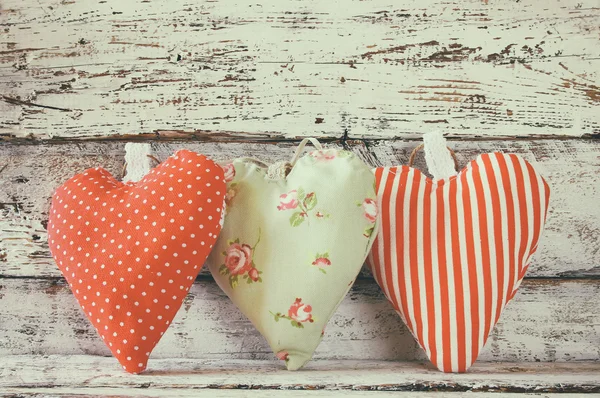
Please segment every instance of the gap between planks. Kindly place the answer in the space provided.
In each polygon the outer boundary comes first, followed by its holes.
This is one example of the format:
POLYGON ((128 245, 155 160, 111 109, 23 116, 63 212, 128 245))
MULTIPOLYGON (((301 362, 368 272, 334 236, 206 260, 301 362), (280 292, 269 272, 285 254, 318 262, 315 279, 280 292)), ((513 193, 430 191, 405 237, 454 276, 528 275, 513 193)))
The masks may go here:
MULTIPOLYGON (((382 391, 377 389, 376 396, 374 391, 334 390, 283 390, 279 389, 271 390, 242 388, 238 389, 207 389, 157 388, 86 388, 37 387, 35 388, 10 388, 4 391, 0 391, 0 398, 126 398, 130 397, 143 398, 165 397, 172 398, 302 398, 322 398, 326 397, 339 398, 343 397, 360 398, 385 398, 389 397, 400 398, 460 398, 465 396, 463 392, 382 391)), ((543 393, 542 398, 581 398, 581 393, 543 393)), ((497 397, 498 392, 478 392, 468 391, 468 398, 490 398, 497 397)), ((540 393, 526 393, 515 395, 519 397, 535 397, 540 398, 540 393)))
MULTIPOLYGON (((309 133, 302 135, 282 137, 278 132, 251 133, 242 131, 198 130, 166 130, 156 129, 149 133, 129 134, 119 134, 102 136, 66 137, 59 137, 45 138, 32 135, 24 137, 0 133, 0 145, 61 145, 95 143, 116 143, 123 142, 176 144, 180 142, 187 143, 206 143, 213 142, 217 143, 256 144, 272 144, 281 143, 296 144, 306 137, 316 136, 322 143, 338 144, 344 146, 358 143, 373 144, 384 141, 422 142, 422 134, 414 134, 406 136, 374 137, 352 137, 347 129, 343 129, 339 135, 332 134, 328 136, 313 135, 309 133)), ((577 136, 564 136, 541 133, 537 134, 513 136, 508 135, 488 136, 475 134, 471 136, 462 136, 451 132, 445 133, 448 142, 479 142, 510 141, 514 142, 551 140, 562 141, 585 139, 600 139, 600 131, 581 134, 577 136)), ((430 130, 424 130, 424 133, 433 130, 439 130, 434 128, 430 130)), ((438 129, 444 131, 444 127, 438 129)))
MULTIPOLYGON (((376 395, 371 391, 333 390, 257 390, 253 389, 223 390, 207 389, 203 390, 197 389, 186 390, 182 389, 146 389, 124 388, 52 388, 14 389, 9 389, 4 392, 0 392, 0 398, 106 398, 111 397, 126 398, 130 397, 143 398, 149 397, 190 398, 280 398, 315 397, 319 398, 326 397, 339 398, 343 397, 360 398, 383 398, 387 397, 406 398, 460 398, 465 396, 463 392, 435 392, 377 391, 376 395)), ((519 397, 568 398, 581 398, 581 393, 539 393, 527 393, 515 395, 519 397)), ((468 398, 490 398, 497 397, 497 392, 475 392, 469 391, 468 398)))

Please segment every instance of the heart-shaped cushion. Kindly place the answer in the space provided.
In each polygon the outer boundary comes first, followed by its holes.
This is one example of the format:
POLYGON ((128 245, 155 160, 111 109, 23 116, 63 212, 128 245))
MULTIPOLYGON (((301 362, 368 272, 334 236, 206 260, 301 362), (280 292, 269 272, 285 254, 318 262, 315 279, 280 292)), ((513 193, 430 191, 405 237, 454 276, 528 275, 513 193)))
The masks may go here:
POLYGON ((464 372, 474 363, 505 306, 514 296, 525 274, 532 255, 536 250, 545 221, 549 197, 549 186, 527 161, 514 154, 489 153, 481 155, 458 174, 449 178, 433 181, 414 168, 404 167, 377 168, 378 203, 381 210, 381 227, 368 259, 376 281, 435 366, 443 372, 464 372))
POLYGON ((225 169, 230 178, 226 200, 228 204, 223 230, 208 261, 210 270, 219 285, 238 307, 252 322, 267 340, 272 349, 290 370, 298 369, 308 361, 321 340, 324 327, 353 283, 371 246, 376 226, 376 210, 373 172, 351 152, 330 149, 315 151, 301 158, 286 178, 283 169, 273 173, 247 160, 239 159, 225 169))
POLYGON ((215 242, 221 228, 220 222, 226 186, 222 168, 204 156, 182 149, 151 171, 137 183, 123 183, 118 181, 107 171, 101 168, 90 169, 72 178, 56 190, 53 197, 48 226, 49 245, 56 262, 84 312, 112 353, 129 373, 139 373, 145 369, 149 355, 173 319, 215 242))

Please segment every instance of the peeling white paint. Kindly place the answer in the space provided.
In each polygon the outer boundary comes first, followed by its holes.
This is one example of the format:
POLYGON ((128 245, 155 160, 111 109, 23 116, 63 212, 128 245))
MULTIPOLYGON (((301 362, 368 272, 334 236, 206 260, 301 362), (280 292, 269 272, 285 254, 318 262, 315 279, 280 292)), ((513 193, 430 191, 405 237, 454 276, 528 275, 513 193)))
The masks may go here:
POLYGON ((322 136, 379 137, 417 137, 435 127, 461 137, 573 136, 600 132, 597 108, 600 98, 598 75, 600 58, 599 23, 600 10, 595 0, 513 0, 445 2, 438 0, 389 2, 385 0, 334 2, 319 1, 239 0, 234 3, 219 1, 197 3, 181 0, 164 2, 107 0, 100 3, 47 0, 4 0, 2 17, 5 28, 0 45, 0 93, 0 134, 46 138, 108 136, 170 130, 184 131, 205 130, 232 131, 247 135, 265 134, 274 137, 322 136))

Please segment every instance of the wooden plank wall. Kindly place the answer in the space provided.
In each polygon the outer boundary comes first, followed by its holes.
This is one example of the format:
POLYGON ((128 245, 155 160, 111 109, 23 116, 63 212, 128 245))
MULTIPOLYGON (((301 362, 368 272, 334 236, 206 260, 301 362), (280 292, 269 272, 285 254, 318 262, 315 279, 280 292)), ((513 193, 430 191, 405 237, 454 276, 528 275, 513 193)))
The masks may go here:
MULTIPOLYGON (((125 140, 150 141, 157 156, 162 159, 183 146, 221 160, 250 155, 269 162, 289 158, 299 137, 316 136, 332 146, 349 148, 373 166, 404 164, 423 133, 437 128, 447 133, 462 165, 480 153, 498 150, 522 154, 548 179, 553 193, 546 233, 519 295, 509 306, 481 356, 481 361, 600 361, 600 306, 592 298, 600 297, 600 91, 598 81, 600 58, 598 0, 471 0, 467 1, 401 0, 338 1, 298 0, 235 1, 139 0, 123 1, 5 0, 0 3, 0 329, 0 356, 34 354, 109 355, 82 314, 49 255, 45 230, 51 191, 75 173, 100 164, 117 175, 122 168, 125 140)), ((273 359, 264 341, 203 271, 170 329, 152 358, 273 359)), ((365 269, 330 324, 315 357, 324 360, 421 360, 425 357, 365 269)))
POLYGON ((336 1, 302 0, 171 1, 145 0, 118 1, 3 0, 2 13, 0 132, 4 137, 69 138, 103 137, 131 134, 183 134, 213 130, 223 133, 240 132, 245 136, 290 138, 306 135, 371 138, 417 137, 436 127, 460 137, 580 136, 598 134, 600 127, 596 111, 600 96, 597 80, 599 47, 597 0, 448 0, 352 0, 336 1))
MULTIPOLYGON (((518 297, 508 308, 481 357, 482 360, 511 361, 600 360, 600 311, 596 303, 588 298, 600 296, 598 237, 600 214, 591 210, 600 196, 600 188, 594 185, 600 175, 600 143, 591 140, 541 141, 463 141, 454 143, 461 165, 478 153, 499 150, 519 153, 532 162, 547 178, 553 189, 554 204, 551 208, 545 238, 531 268, 531 272, 518 297)), ((51 259, 46 240, 45 225, 50 194, 54 188, 76 171, 101 164, 117 175, 122 168, 124 143, 103 142, 24 145, 5 145, 0 148, 0 156, 8 161, 0 177, 4 188, 0 224, 4 257, 0 264, 0 296, 5 322, 0 323, 0 354, 109 354, 79 309, 51 259)), ((155 357, 175 357, 273 358, 266 343, 204 272, 196 283, 177 318, 154 353, 155 357)), ((364 270, 359 281, 332 320, 316 357, 330 359, 372 359, 401 360, 424 359, 423 355, 368 273, 364 270)), ((245 154, 271 161, 291 156, 294 148, 291 143, 174 143, 154 143, 153 152, 163 159, 179 147, 186 147, 220 160, 245 154)), ((373 165, 404 163, 414 143, 397 141, 362 142, 353 140, 345 145, 373 165)))

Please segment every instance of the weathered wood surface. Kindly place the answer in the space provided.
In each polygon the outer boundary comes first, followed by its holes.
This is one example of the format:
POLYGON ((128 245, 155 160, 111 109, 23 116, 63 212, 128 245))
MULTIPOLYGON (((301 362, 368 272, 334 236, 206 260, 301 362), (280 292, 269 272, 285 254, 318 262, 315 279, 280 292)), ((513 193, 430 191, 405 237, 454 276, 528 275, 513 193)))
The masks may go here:
MULTIPOLYGON (((163 388, 159 387, 148 388, 59 388, 50 387, 42 388, 9 388, 4 392, 0 391, 0 398, 98 398, 117 397, 122 398, 131 397, 144 398, 148 397, 169 398, 293 398, 315 397, 319 398, 328 397, 339 398, 343 397, 360 398, 374 398, 373 391, 333 390, 307 390, 294 386, 295 390, 266 390, 246 389, 245 385, 239 389, 231 390, 199 389, 163 388)), ((424 392, 402 391, 385 391, 377 390, 376 398, 392 397, 409 398, 464 398, 464 392, 424 392)), ((518 397, 568 398, 581 398, 581 393, 533 393, 517 394, 518 397)), ((497 392, 475 392, 469 391, 468 398, 491 398, 497 396, 497 392)), ((573 388, 569 386, 570 390, 582 391, 578 388, 573 388)))
MULTIPOLYGON (((535 277, 580 277, 600 275, 600 209, 597 204, 600 197, 600 142, 596 140, 516 140, 506 141, 493 141, 449 142, 456 151, 461 166, 481 153, 498 150, 517 153, 530 160, 551 185, 551 206, 545 232, 538 251, 535 256, 528 275, 535 277)), ((87 168, 101 165, 116 175, 121 175, 124 156, 124 142, 103 143, 74 143, 55 145, 0 145, 0 236, 0 248, 4 254, 0 256, 0 276, 56 277, 60 275, 49 253, 45 228, 50 197, 54 189, 71 176, 87 168)), ((242 156, 252 156, 269 162, 291 158, 294 150, 294 143, 207 143, 185 142, 161 143, 153 142, 153 150, 159 158, 164 159, 177 149, 183 147, 203 153, 220 161, 242 156)), ((417 144, 403 141, 350 141, 348 146, 372 166, 405 164, 410 153, 417 144)), ((339 147, 341 143, 335 142, 327 145, 339 147)))
POLYGON ((85 388, 92 392, 97 388, 114 388, 145 389, 168 388, 201 390, 206 389, 304 390, 385 391, 399 391, 422 392, 435 391, 492 392, 549 393, 600 392, 600 363, 559 364, 522 363, 476 364, 467 374, 444 374, 426 364, 373 361, 313 361, 302 370, 295 372, 286 371, 280 363, 272 361, 224 361, 179 359, 151 361, 151 369, 140 375, 131 375, 112 365, 112 359, 86 356, 46 356, 42 357, 20 356, 5 357, 6 365, 0 369, 0 388, 43 388, 51 384, 55 388, 85 388))
MULTIPOLYGON (((251 398, 326 397, 338 397, 346 396, 363 398, 368 397, 373 397, 373 393, 368 391, 324 390, 309 391, 305 390, 249 390, 244 388, 232 390, 199 389, 161 388, 147 388, 143 389, 131 388, 73 388, 37 387, 35 388, 11 388, 0 391, 0 398, 65 398, 118 397, 122 398, 129 397, 137 397, 202 398, 206 397, 215 398, 251 398)), ((418 393, 418 398, 430 398, 459 397, 461 393, 448 392, 444 393, 418 393)), ((376 397, 414 397, 414 392, 379 391, 376 397)), ((544 397, 558 397, 565 398, 580 397, 580 394, 545 394, 544 397)), ((478 398, 483 397, 490 398, 494 393, 483 393, 469 393, 470 397, 478 398)), ((540 396, 531 392, 532 396, 540 396)))
MULTIPOLYGON (((0 393, 0 398, 98 398, 117 397, 122 398, 131 397, 144 398, 148 397, 191 398, 278 398, 328 397, 339 398, 348 396, 352 398, 374 398, 373 391, 329 390, 248 390, 244 388, 235 390, 194 389, 190 390, 174 388, 150 388, 146 389, 130 388, 51 388, 12 388, 0 393)), ((429 392, 395 391, 377 391, 376 398, 390 397, 411 398, 459 398, 464 397, 464 392, 429 392)), ((515 395, 519 397, 568 398, 581 398, 581 393, 526 393, 515 395)), ((491 398, 497 396, 497 392, 473 392, 469 391, 468 398, 491 398)))
MULTIPOLYGON (((373 392, 367 391, 327 390, 249 390, 244 388, 232 390, 198 389, 189 390, 178 388, 103 388, 63 388, 59 387, 41 388, 10 388, 0 392, 0 398, 64 398, 117 397, 121 398, 130 397, 146 398, 144 397, 195 398, 276 398, 303 397, 333 397, 337 398, 348 396, 352 398, 373 398, 373 392)), ((416 393, 412 392, 379 391, 376 398, 387 397, 414 397, 416 393)), ((462 393, 420 393, 417 398, 428 398, 432 397, 439 398, 451 398, 460 397, 462 393)), ((555 397, 566 398, 581 397, 577 394, 544 394, 544 397, 555 397)), ((469 397, 478 398, 482 397, 489 398, 495 393, 469 393, 469 397)))
MULTIPOLYGON (((510 303, 480 356, 480 361, 600 361, 600 307, 593 298, 600 297, 600 280, 534 280, 525 280, 515 299, 510 303)), ((69 289, 62 280, 18 279, 0 279, 0 320, 0 356, 15 354, 67 354, 110 355, 108 350, 84 316, 69 289)), ((201 280, 195 283, 173 323, 153 353, 151 358, 272 359, 274 355, 264 340, 247 319, 236 308, 212 280, 201 280)), ((325 337, 315 353, 315 359, 424 360, 425 356, 372 279, 357 282, 332 318, 325 330, 325 337)))
POLYGON ((360 396, 380 390, 380 396, 399 393, 455 397, 451 391, 469 391, 474 398, 495 391, 527 393, 600 393, 600 258, 600 142, 580 137, 600 137, 600 8, 597 0, 475 0, 443 2, 439 0, 260 1, 208 2, 134 0, 130 1, 5 0, 0 3, 0 142, 0 196, 0 397, 133 396, 209 397, 360 396), (221 160, 250 155, 270 162, 291 157, 293 137, 317 136, 348 147, 373 166, 403 164, 416 143, 388 140, 394 137, 412 139, 433 128, 443 129, 452 137, 489 139, 451 143, 462 165, 480 153, 498 150, 522 154, 546 177, 552 188, 552 203, 544 237, 519 294, 508 307, 471 373, 445 376, 424 363, 399 361, 426 359, 366 270, 332 319, 324 339, 305 372, 289 373, 275 360, 265 341, 205 273, 197 280, 173 324, 153 354, 148 375, 134 377, 122 372, 82 313, 49 255, 45 227, 50 195, 66 179, 85 168, 102 165, 115 174, 122 172, 124 140, 151 140, 156 155, 163 159, 177 148, 187 147, 221 160), (531 140, 537 137, 572 138, 531 140), (515 364, 488 361, 521 361, 515 364))
POLYGON ((599 134, 600 9, 597 0, 501 0, 495 1, 385 0, 332 2, 316 0, 288 1, 279 0, 222 2, 107 0, 95 2, 44 0, 3 0, 0 18, 0 133, 1 137, 76 138, 143 134, 184 136, 205 131, 243 136, 285 138, 309 135, 340 137, 346 132, 352 137, 415 137, 437 125, 456 136, 578 136, 599 134))

